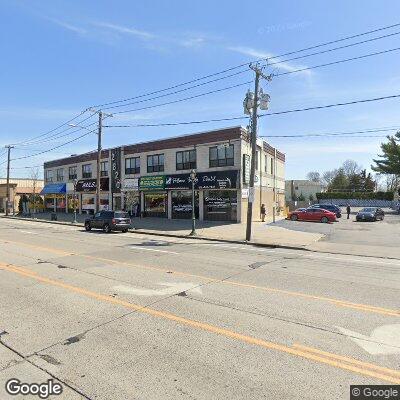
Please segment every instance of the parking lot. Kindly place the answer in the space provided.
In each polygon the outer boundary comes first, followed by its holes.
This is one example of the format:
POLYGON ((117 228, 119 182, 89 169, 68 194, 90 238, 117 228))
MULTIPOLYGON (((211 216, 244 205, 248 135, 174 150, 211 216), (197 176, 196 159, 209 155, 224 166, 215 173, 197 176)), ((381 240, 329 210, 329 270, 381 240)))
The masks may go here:
POLYGON ((357 222, 355 219, 356 213, 362 208, 353 208, 349 220, 345 214, 345 210, 342 206, 342 217, 335 223, 324 224, 319 222, 312 222, 281 220, 274 224, 290 230, 314 233, 319 233, 326 236, 319 241, 347 245, 358 245, 369 246, 390 247, 395 248, 399 246, 400 220, 400 216, 390 209, 384 209, 386 218, 382 221, 372 222, 357 222))

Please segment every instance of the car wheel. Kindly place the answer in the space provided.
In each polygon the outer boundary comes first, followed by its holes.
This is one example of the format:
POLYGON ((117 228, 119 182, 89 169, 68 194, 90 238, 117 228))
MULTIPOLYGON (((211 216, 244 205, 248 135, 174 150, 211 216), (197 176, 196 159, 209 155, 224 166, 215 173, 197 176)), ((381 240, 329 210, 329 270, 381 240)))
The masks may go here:
POLYGON ((122 231, 123 233, 127 233, 128 231, 128 229, 123 229, 122 231))
POLYGON ((103 230, 105 233, 109 233, 111 232, 111 228, 110 228, 109 224, 104 224, 103 229, 103 230))
POLYGON ((328 223, 329 221, 329 219, 328 218, 324 216, 324 217, 321 218, 321 222, 324 223, 328 223))
POLYGON ((86 231, 90 231, 91 229, 90 223, 85 223, 85 229, 86 231))
POLYGON ((384 216, 382 214, 381 220, 383 221, 384 220, 384 216))
POLYGON ((298 216, 294 214, 295 215, 293 215, 289 218, 293 221, 297 221, 298 220, 298 216))

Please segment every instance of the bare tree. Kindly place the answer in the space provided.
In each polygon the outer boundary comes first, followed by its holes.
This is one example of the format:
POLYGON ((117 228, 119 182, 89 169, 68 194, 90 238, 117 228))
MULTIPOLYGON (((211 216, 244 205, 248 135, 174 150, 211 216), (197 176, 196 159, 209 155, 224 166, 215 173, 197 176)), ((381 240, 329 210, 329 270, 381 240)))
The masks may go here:
POLYGON ((356 161, 348 159, 343 163, 342 168, 344 172, 344 173, 348 178, 351 177, 355 175, 359 175, 360 174, 362 170, 362 166, 359 165, 356 161))
POLYGON ((321 176, 319 172, 317 171, 310 171, 306 176, 309 181, 320 183, 321 181, 321 176))
POLYGON ((338 170, 336 169, 332 170, 323 172, 322 179, 322 181, 328 188, 338 173, 338 170))

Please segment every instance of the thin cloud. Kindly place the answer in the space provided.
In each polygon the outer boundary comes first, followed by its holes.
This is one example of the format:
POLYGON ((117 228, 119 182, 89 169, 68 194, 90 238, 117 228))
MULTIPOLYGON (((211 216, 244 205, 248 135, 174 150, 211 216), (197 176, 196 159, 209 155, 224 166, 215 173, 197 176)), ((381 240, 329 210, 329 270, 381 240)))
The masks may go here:
POLYGON ((83 35, 87 33, 87 30, 84 29, 58 19, 52 18, 45 16, 44 18, 57 25, 75 33, 83 35))
MULTIPOLYGON (((249 47, 239 46, 230 46, 226 49, 258 59, 268 59, 274 57, 273 61, 276 67, 289 72, 293 72, 297 70, 302 68, 306 68, 306 66, 296 65, 290 64, 286 62, 280 62, 279 58, 270 53, 249 47)), ((309 75, 311 74, 311 71, 308 70, 300 72, 309 75)))
POLYGON ((119 33, 132 35, 143 39, 154 39, 158 36, 154 34, 146 31, 137 29, 132 27, 127 27, 110 23, 104 22, 92 22, 91 24, 97 27, 104 28, 114 31, 119 33))

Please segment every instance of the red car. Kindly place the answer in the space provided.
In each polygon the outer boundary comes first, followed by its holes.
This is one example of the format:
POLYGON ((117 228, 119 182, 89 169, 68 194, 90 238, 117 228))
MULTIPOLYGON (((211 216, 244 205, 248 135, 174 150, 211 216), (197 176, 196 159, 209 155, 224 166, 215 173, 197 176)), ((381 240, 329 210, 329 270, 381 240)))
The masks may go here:
POLYGON ((294 211, 289 213, 288 218, 293 221, 301 220, 306 221, 319 221, 323 223, 334 222, 336 221, 336 216, 333 212, 326 210, 318 208, 314 208, 310 207, 305 209, 298 209, 294 211))

